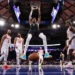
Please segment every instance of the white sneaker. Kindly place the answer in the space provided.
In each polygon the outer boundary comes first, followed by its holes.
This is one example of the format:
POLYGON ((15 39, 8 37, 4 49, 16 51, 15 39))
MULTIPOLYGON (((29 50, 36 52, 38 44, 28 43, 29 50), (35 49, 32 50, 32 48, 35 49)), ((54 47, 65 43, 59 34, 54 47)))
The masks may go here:
POLYGON ((72 62, 70 61, 66 63, 65 66, 66 67, 73 68, 72 62))

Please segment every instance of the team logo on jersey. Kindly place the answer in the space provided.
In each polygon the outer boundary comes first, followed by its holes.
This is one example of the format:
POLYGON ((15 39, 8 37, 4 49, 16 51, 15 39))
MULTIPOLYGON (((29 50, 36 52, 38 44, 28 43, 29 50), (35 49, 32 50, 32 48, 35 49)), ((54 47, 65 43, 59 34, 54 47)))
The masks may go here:
POLYGON ((21 43, 23 41, 20 39, 18 39, 18 42, 21 43))

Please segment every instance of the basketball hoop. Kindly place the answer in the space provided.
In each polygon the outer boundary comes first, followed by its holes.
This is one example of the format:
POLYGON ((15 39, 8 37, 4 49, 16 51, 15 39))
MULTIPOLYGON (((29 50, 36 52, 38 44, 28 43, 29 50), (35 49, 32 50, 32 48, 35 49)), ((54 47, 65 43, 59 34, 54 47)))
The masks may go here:
POLYGON ((38 9, 40 3, 36 1, 33 1, 32 3, 32 0, 30 6, 31 4, 31 9, 33 6, 34 9, 38 9))

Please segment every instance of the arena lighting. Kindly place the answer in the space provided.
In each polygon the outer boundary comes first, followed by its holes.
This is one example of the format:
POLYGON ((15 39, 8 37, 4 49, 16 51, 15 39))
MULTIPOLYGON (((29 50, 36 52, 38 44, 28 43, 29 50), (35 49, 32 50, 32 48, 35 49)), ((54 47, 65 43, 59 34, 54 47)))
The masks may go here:
POLYGON ((0 20, 0 26, 4 26, 5 22, 4 20, 0 20))
POLYGON ((57 28, 60 28, 60 25, 57 25, 57 28))
POLYGON ((17 29, 21 27, 20 26, 19 24, 15 24, 15 28, 17 29))
POLYGON ((11 27, 14 28, 16 26, 13 24, 11 24, 11 27))
MULTIPOLYGON (((48 44, 50 45, 46 45, 49 46, 60 46, 62 44, 48 44)), ((31 46, 45 46, 43 45, 28 45, 31 46)), ((25 46, 25 45, 24 44, 24 46, 25 46)))
POLYGON ((75 24, 75 21, 73 21, 73 24, 75 24))
POLYGON ((52 26, 53 29, 56 29, 57 27, 56 23, 55 25, 54 23, 52 26))

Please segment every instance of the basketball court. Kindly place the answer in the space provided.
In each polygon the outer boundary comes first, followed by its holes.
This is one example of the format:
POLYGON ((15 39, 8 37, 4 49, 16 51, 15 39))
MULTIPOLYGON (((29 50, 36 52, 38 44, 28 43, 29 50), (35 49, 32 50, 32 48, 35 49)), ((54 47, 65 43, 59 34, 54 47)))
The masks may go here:
POLYGON ((69 68, 63 68, 63 71, 61 71, 61 67, 57 65, 53 65, 51 66, 47 65, 43 65, 41 69, 39 70, 37 66, 35 65, 36 66, 32 66, 32 70, 30 71, 29 72, 28 66, 23 66, 23 65, 19 68, 15 66, 13 66, 9 69, 5 69, 5 70, 1 68, 3 67, 0 67, 0 75, 75 75, 75 69, 73 68, 67 67, 69 68))

